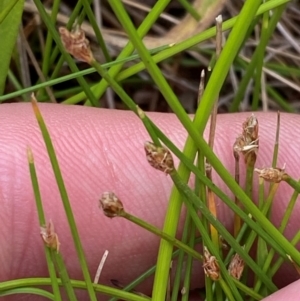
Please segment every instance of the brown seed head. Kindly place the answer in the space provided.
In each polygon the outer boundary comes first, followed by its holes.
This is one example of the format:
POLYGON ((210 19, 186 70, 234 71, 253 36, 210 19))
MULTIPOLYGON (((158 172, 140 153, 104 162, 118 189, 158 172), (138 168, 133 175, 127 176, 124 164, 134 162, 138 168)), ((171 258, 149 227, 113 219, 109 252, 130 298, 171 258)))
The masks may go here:
POLYGON ((236 253, 232 258, 228 268, 228 271, 230 275, 238 280, 241 278, 244 268, 244 261, 240 256, 240 255, 236 253))
POLYGON ((261 169, 255 168, 254 171, 258 173, 259 177, 261 177, 265 180, 269 182, 278 183, 287 178, 288 176, 285 172, 285 166, 282 168, 265 168, 261 169))
POLYGON ((206 276, 211 278, 214 282, 215 281, 219 280, 220 276, 220 269, 217 261, 214 255, 213 257, 205 246, 204 245, 203 252, 203 261, 204 259, 203 265, 204 271, 206 276))
POLYGON ((77 59, 81 61, 83 61, 89 64, 94 60, 94 58, 90 48, 89 41, 85 38, 85 34, 83 30, 78 26, 74 26, 76 27, 70 32, 67 28, 63 27, 59 27, 59 31, 61 38, 62 42, 67 52, 68 52, 72 55, 77 59))
POLYGON ((172 156, 170 152, 167 148, 154 145, 152 142, 145 142, 144 147, 146 153, 146 157, 150 165, 156 169, 157 169, 164 172, 164 173, 168 174, 174 170, 174 162, 172 156))
POLYGON ((100 206, 102 209, 105 215, 111 218, 122 215, 122 214, 124 211, 123 205, 122 203, 116 195, 112 192, 104 192, 99 202, 100 202, 100 206))
POLYGON ((236 160, 240 159, 239 158, 239 153, 242 153, 244 157, 245 163, 247 164, 251 162, 253 163, 256 161, 257 153, 259 145, 258 130, 258 121, 256 117, 252 114, 242 125, 243 131, 241 135, 237 137, 237 138, 233 146, 233 153, 236 160))
POLYGON ((40 233, 43 240, 46 246, 49 247, 49 248, 57 251, 58 254, 59 250, 60 243, 58 239, 58 235, 56 234, 54 230, 54 226, 51 220, 50 220, 48 224, 45 226, 40 228, 40 233))
POLYGON ((259 131, 258 121, 255 115, 253 113, 243 124, 243 135, 249 139, 250 141, 254 141, 258 140, 258 129, 259 131))

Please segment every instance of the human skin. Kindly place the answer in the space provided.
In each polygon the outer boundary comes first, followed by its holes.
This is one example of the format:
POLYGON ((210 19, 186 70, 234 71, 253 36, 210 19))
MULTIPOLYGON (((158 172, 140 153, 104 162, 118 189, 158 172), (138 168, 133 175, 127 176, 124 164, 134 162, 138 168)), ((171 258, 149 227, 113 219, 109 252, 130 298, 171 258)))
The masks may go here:
MULTIPOLYGON (((145 158, 143 143, 149 138, 140 120, 131 112, 117 111, 71 106, 39 104, 41 111, 51 135, 77 224, 84 251, 86 255, 91 275, 95 273, 104 251, 108 249, 109 253, 99 283, 110 284, 110 279, 116 279, 123 284, 128 283, 155 263, 159 242, 158 238, 133 224, 120 218, 108 219, 98 207, 99 196, 105 191, 113 191, 118 195, 127 211, 157 226, 162 227, 172 184, 169 177, 149 166, 145 158)), ((60 249, 72 277, 81 278, 81 273, 57 187, 41 135, 30 104, 7 104, 0 107, 0 199, 1 204, 0 217, 0 282, 10 279, 35 276, 47 276, 47 270, 27 161, 26 150, 29 145, 33 153, 47 220, 52 219, 61 244, 60 249)), ((287 172, 295 178, 299 177, 299 164, 298 153, 300 146, 299 116, 290 114, 281 114, 279 168, 285 163, 287 172)), ((215 151, 228 170, 233 174, 234 166, 232 147, 236 137, 241 133, 241 124, 250 114, 238 114, 218 115, 215 151)), ((260 145, 256 167, 270 167, 275 136, 276 122, 276 113, 258 113, 260 145)), ((150 117, 174 142, 178 147, 182 148, 186 137, 185 131, 173 114, 165 114, 151 113, 150 117)), ((287 184, 281 183, 274 201, 272 220, 278 226, 292 191, 287 184)), ((294 283, 266 299, 270 301, 279 300, 291 300, 300 294, 300 287, 294 283)), ((288 263, 279 273, 276 283, 281 287, 285 286, 298 278, 293 268, 288 263)), ((299 219, 300 205, 296 204, 285 234, 290 240, 299 229, 299 219)), ((218 217, 229 229, 232 224, 232 214, 220 203, 218 217)), ((215 182, 222 190, 230 195, 229 190, 216 175, 215 182)), ((197 286, 203 284, 203 274, 195 272, 197 286)), ((139 289, 143 292, 149 292, 150 282, 139 289)))

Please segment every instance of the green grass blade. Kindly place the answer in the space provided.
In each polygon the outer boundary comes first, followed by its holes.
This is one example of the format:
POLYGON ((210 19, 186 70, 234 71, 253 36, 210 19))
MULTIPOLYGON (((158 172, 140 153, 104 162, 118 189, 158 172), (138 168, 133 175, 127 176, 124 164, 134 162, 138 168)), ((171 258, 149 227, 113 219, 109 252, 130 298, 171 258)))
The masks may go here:
POLYGON ((212 72, 209 80, 202 96, 198 111, 201 116, 201 121, 198 127, 200 133, 203 133, 206 124, 215 101, 217 98, 230 68, 241 47, 252 21, 255 17, 261 2, 260 0, 253 0, 251 1, 246 1, 234 25, 226 43, 220 55, 212 72))
POLYGON ((258 54, 254 79, 254 90, 252 104, 252 110, 255 111, 258 109, 259 101, 259 99, 261 92, 262 71, 264 62, 265 52, 266 46, 268 42, 268 29, 267 31, 269 24, 269 12, 267 12, 263 14, 262 19, 261 31, 260 42, 257 48, 259 48, 258 54))
POLYGON ((107 48, 104 40, 100 30, 98 26, 93 12, 90 6, 90 4, 88 0, 82 0, 85 11, 87 15, 95 33, 96 38, 99 45, 104 55, 106 61, 108 62, 112 61, 112 59, 107 48))
POLYGON ((53 145, 47 128, 37 104, 34 99, 32 102, 33 109, 45 142, 47 150, 54 173, 61 197, 65 211, 71 231, 73 239, 83 274, 87 287, 88 293, 91 301, 95 301, 97 300, 91 279, 89 273, 87 264, 77 228, 76 223, 74 218, 69 200, 68 194, 65 187, 63 179, 53 145))
POLYGON ((132 43, 135 47, 141 58, 146 66, 147 70, 156 84, 171 108, 186 129, 190 134, 190 129, 193 128, 192 123, 189 117, 186 113, 179 101, 177 97, 160 70, 153 60, 149 52, 141 40, 123 5, 120 1, 112 0, 108 0, 111 6, 123 27, 126 31, 132 43))
MULTIPOLYGON (((259 6, 260 1, 256 1, 251 5, 247 1, 237 20, 225 46, 215 66, 205 90, 195 116, 194 123, 195 127, 193 129, 197 134, 192 136, 193 141, 188 137, 184 150, 184 153, 190 158, 194 158, 196 153, 196 149, 193 143, 199 142, 199 132, 202 134, 208 119, 215 100, 216 100, 224 80, 237 52, 239 49, 249 26, 259 6), (243 21, 248 20, 246 25, 243 21)), ((165 271, 168 267, 170 260, 172 249, 170 245, 164 242, 161 242, 158 258, 160 264, 157 269, 153 290, 154 297, 160 300, 165 297, 165 290, 167 286, 167 282, 168 276, 165 271)), ((175 236, 174 223, 176 225, 178 221, 181 207, 180 194, 177 189, 173 189, 170 200, 165 220, 164 231, 165 232, 175 236)), ((180 164, 178 171, 183 181, 186 182, 189 176, 189 172, 185 167, 180 164)), ((212 160, 208 158, 214 168, 215 167, 212 160)), ((203 148, 198 148, 203 152, 203 148)))
MULTIPOLYGON (((52 36, 50 31, 47 31, 47 36, 44 50, 43 57, 42 71, 46 79, 48 74, 51 64, 50 65, 50 60, 52 49, 52 43, 53 41, 52 36)), ((50 18, 53 24, 57 23, 56 22, 57 15, 58 13, 61 0, 54 0, 52 5, 52 9, 50 18)))
MULTIPOLYGON (((6 291, 13 289, 26 287, 51 286, 51 279, 47 278, 22 278, 22 279, 6 281, 1 283, 0 294, 6 291)), ((106 286, 97 284, 98 285, 94 284, 95 291, 100 292, 106 295, 110 296, 114 296, 119 299, 129 301, 148 301, 152 299, 148 297, 126 292, 121 290, 106 286)), ((86 282, 82 281, 75 280, 71 280, 71 284, 74 288, 83 289, 87 288, 86 282)), ((59 284, 62 285, 61 281, 59 279, 59 284)))
MULTIPOLYGON (((75 79, 79 77, 93 73, 97 71, 95 68, 87 68, 87 69, 69 74, 58 78, 49 80, 45 82, 34 85, 34 86, 22 89, 20 87, 19 91, 14 92, 6 94, 2 96, 0 96, 0 102, 9 99, 19 96, 23 96, 21 95, 30 92, 34 92, 40 89, 48 86, 52 86, 70 80, 75 79)), ((106 63, 101 66, 106 69, 119 64, 124 64, 122 63, 128 62, 139 59, 139 55, 135 54, 122 59, 113 61, 113 62, 106 63)), ((168 45, 164 45, 166 46, 161 46, 151 50, 150 51, 151 54, 154 54, 163 50, 170 47, 172 47, 168 45)), ((63 101, 64 104, 76 104, 76 100, 74 103, 67 100, 63 101)))
POLYGON ((69 275, 67 271, 66 266, 62 257, 61 253, 58 253, 52 250, 53 256, 57 265, 57 267, 62 283, 64 287, 69 300, 70 301, 77 301, 77 296, 76 298, 75 292, 71 283, 69 275))
POLYGON ((0 66, 0 95, 2 95, 4 90, 7 75, 9 68, 11 57, 16 41, 21 20, 23 10, 24 0, 15 1, 11 0, 2 0, 0 3, 0 42, 0 51, 1 55, 0 66))
MULTIPOLYGON (((84 17, 84 13, 79 14, 82 7, 82 0, 78 0, 80 1, 77 1, 76 5, 72 11, 72 12, 66 25, 67 29, 71 30, 74 23, 77 20, 80 25, 84 17)), ((52 79, 57 78, 60 71, 62 67, 64 60, 63 55, 60 55, 60 58, 59 58, 57 63, 55 63, 55 67, 50 78, 52 79)), ((59 47, 56 45, 53 50, 50 60, 50 64, 53 65, 57 57, 60 53, 59 47)))
MULTIPOLYGON (((40 227, 45 226, 46 224, 45 216, 42 203, 41 197, 38 180, 33 156, 32 152, 30 148, 28 148, 27 153, 27 155, 29 166, 30 175, 34 193, 37 209, 39 220, 40 227)), ((51 283, 55 300, 58 301, 62 300, 61 297, 55 269, 54 264, 52 260, 51 251, 46 245, 44 245, 44 249, 49 273, 51 279, 51 283)))
MULTIPOLYGON (((193 259, 191 256, 187 256, 185 268, 185 274, 183 286, 186 290, 190 287, 192 274, 193 263, 193 259)), ((194 248, 195 246, 195 242, 196 228, 194 224, 192 224, 190 229, 190 238, 188 244, 191 248, 194 248)), ((187 291, 182 297, 182 301, 188 301, 189 299, 189 292, 187 291)), ((182 269, 179 269, 179 272, 182 272, 182 269)), ((189 218, 191 217, 188 214, 189 218)))
POLYGON ((198 21, 202 18, 201 17, 199 14, 191 4, 186 0, 178 0, 178 3, 179 1, 181 5, 185 8, 186 12, 187 12, 192 15, 194 19, 198 21))
MULTIPOLYGON (((218 231, 222 236, 235 250, 245 261, 245 262, 264 282, 271 290, 276 291, 277 289, 267 275, 263 273, 261 269, 254 261, 236 241, 234 237, 227 231, 220 221, 215 218, 204 204, 184 182, 180 178, 176 172, 170 174, 174 183, 184 196, 188 203, 193 203, 197 208, 206 218, 218 231)), ((188 209, 193 219, 197 216, 197 212, 188 204, 188 209)), ((218 253, 218 263, 221 259, 218 253)), ((204 239, 203 231, 200 232, 204 239)), ((204 245, 208 242, 204 240, 204 245)), ((213 254, 215 256, 217 255, 213 254)))
POLYGON ((275 11, 269 22, 269 24, 268 28, 264 32, 263 39, 261 40, 252 57, 252 59, 243 77, 238 90, 234 98, 230 107, 230 112, 236 111, 238 110, 238 106, 244 94, 250 80, 253 75, 260 56, 262 51, 266 48, 268 42, 272 35, 281 16, 285 9, 286 5, 286 4, 279 6, 275 11))
POLYGON ((36 295, 41 296, 50 300, 56 301, 57 300, 52 293, 50 293, 47 291, 42 289, 30 287, 26 287, 22 288, 17 288, 9 290, 7 290, 3 293, 0 293, 0 297, 2 297, 10 295, 23 294, 36 295))

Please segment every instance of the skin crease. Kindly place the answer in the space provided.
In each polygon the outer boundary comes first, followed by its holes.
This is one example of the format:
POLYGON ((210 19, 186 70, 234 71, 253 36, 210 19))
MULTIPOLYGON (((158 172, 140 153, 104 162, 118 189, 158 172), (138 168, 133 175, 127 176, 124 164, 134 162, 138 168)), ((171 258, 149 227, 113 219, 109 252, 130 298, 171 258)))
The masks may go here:
MULTIPOLYGON (((121 283, 126 284, 155 263, 159 241, 155 236, 120 218, 110 219, 104 216, 98 206, 99 196, 105 191, 114 191, 122 201, 126 210, 144 219, 158 227, 162 227, 168 198, 170 194, 171 180, 162 173, 151 168, 146 161, 142 143, 149 138, 140 120, 130 112, 46 104, 39 104, 52 138, 77 224, 84 251, 87 257, 91 275, 95 275, 97 267, 105 250, 110 250, 99 283, 110 284, 110 279, 116 279, 121 283)), ((36 276, 47 276, 47 270, 39 228, 25 150, 30 146, 33 152, 47 220, 52 219, 61 244, 60 248, 71 276, 75 278, 81 278, 78 262, 54 177, 41 135, 30 104, 7 104, 0 107, 0 200, 1 204, 0 217, 0 282, 9 279, 36 276)), ((285 162, 287 172, 296 179, 299 174, 298 155, 300 144, 299 116, 290 114, 282 114, 278 166, 282 167, 285 162)), ((250 114, 218 115, 215 152, 232 175, 235 167, 231 147, 237 135, 241 133, 241 124, 250 114)), ((272 152, 275 135, 276 113, 257 113, 260 129, 260 147, 256 167, 267 167, 271 165, 272 152)), ((184 130, 173 114, 151 113, 150 117, 172 140, 181 149, 186 137, 184 130)), ((287 203, 292 193, 287 184, 282 183, 275 198, 272 216, 275 225, 279 224, 287 203)), ((300 286, 294 283, 264 300, 293 300, 300 292, 300 286)), ((286 264, 277 277, 277 283, 280 288, 299 278, 291 265, 286 264)), ((290 239, 299 229, 299 217, 300 205, 296 204, 285 235, 290 239)), ((232 214, 220 203, 218 207, 218 216, 229 229, 232 224, 232 214)), ((214 180, 226 194, 232 195, 216 175, 214 180)), ((203 281, 203 275, 196 272, 195 286, 199 286, 203 281)), ((150 283, 139 288, 141 292, 149 293, 150 283)), ((16 296, 5 300, 30 300, 25 297, 16 296)))

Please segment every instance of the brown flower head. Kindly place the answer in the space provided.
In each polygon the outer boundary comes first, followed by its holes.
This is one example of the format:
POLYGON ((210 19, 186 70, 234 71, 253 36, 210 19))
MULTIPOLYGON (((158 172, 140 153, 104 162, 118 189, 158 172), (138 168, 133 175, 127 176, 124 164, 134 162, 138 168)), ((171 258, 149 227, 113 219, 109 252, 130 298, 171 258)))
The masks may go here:
POLYGON ((154 145, 152 142, 145 142, 144 147, 146 154, 147 159, 150 165, 156 169, 157 169, 164 172, 164 173, 168 174, 174 170, 174 164, 172 156, 170 152, 167 148, 154 145))
POLYGON ((241 135, 237 137, 237 138, 233 146, 233 152, 234 156, 238 161, 239 157, 239 153, 242 153, 244 157, 245 161, 245 163, 250 162, 255 162, 259 145, 258 129, 258 121, 256 117, 252 114, 243 124, 242 126, 243 130, 241 135))
POLYGON ((259 131, 258 121, 255 115, 253 113, 243 124, 243 135, 248 138, 246 139, 252 142, 258 140, 258 129, 259 131))
POLYGON ((244 261, 240 256, 240 255, 236 253, 232 258, 229 265, 228 270, 228 271, 230 275, 238 280, 241 278, 244 268, 244 261))
POLYGON ((203 252, 203 258, 204 262, 203 265, 204 271, 206 276, 211 278, 214 282, 215 281, 219 280, 220 276, 220 269, 217 261, 215 256, 212 256, 206 247, 204 245, 203 252))
POLYGON ((85 34, 83 30, 78 26, 75 26, 74 30, 70 32, 67 28, 63 27, 59 27, 59 31, 61 38, 62 42, 67 52, 74 56, 77 60, 83 61, 89 64, 94 60, 94 58, 90 48, 89 41, 85 38, 85 34))
POLYGON ((111 218, 118 216, 121 216, 124 211, 123 205, 122 203, 116 195, 112 192, 104 192, 102 195, 101 199, 99 200, 100 204, 100 206, 102 209, 105 215, 111 218))
POLYGON ((283 168, 266 168, 260 169, 256 168, 253 170, 258 173, 259 177, 260 177, 269 182, 278 183, 287 178, 288 176, 285 172, 285 164, 283 168))
POLYGON ((50 220, 48 224, 45 226, 40 228, 40 233, 43 240, 46 246, 49 247, 49 248, 57 251, 58 254, 59 250, 60 243, 58 239, 58 235, 56 234, 54 230, 54 226, 51 220, 50 220))

